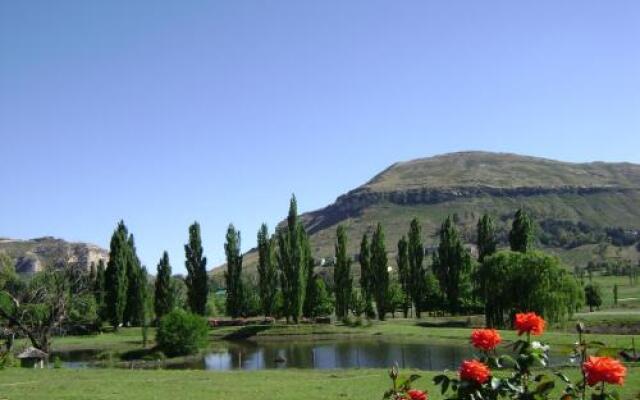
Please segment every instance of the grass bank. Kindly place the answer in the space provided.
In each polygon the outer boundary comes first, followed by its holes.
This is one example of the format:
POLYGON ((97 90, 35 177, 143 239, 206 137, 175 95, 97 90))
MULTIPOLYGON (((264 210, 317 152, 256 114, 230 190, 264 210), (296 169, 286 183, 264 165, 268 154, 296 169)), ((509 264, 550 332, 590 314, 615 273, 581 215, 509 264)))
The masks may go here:
MULTIPOLYGON (((39 370, 11 368, 0 371, 0 399, 19 400, 43 399, 106 400, 116 399, 157 400, 187 398, 191 400, 232 398, 236 400, 266 398, 283 400, 294 399, 337 399, 368 400, 381 398, 389 383, 386 370, 378 369, 321 371, 313 370, 284 370, 219 372, 180 370, 156 370, 152 371, 107 369, 89 370, 39 370)), ((630 400, 640 394, 640 367, 630 368, 626 384, 621 391, 621 398, 630 400)), ((431 391, 431 399, 444 399, 434 387, 430 379, 437 373, 417 371, 423 377, 414 386, 431 391)), ((577 370, 569 370, 569 375, 577 376, 577 370)))

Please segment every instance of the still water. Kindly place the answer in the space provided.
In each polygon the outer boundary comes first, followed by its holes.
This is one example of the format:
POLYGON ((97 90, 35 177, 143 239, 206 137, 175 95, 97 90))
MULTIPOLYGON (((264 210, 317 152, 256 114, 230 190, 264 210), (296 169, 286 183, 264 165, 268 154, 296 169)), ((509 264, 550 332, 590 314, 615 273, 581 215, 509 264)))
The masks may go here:
MULTIPOLYGON (((182 363, 167 365, 168 369, 247 370, 289 368, 310 369, 373 368, 388 368, 396 363, 402 368, 415 368, 425 370, 433 370, 456 369, 462 360, 472 357, 474 353, 470 346, 443 344, 407 343, 384 340, 358 339, 340 339, 342 340, 257 342, 249 340, 226 342, 225 347, 211 352, 199 358, 182 363)), ((91 367, 92 354, 84 352, 58 353, 66 368, 84 368, 91 367)), ((551 364, 566 363, 567 357, 560 355, 551 355, 551 364)), ((508 350, 500 349, 501 354, 508 350)))

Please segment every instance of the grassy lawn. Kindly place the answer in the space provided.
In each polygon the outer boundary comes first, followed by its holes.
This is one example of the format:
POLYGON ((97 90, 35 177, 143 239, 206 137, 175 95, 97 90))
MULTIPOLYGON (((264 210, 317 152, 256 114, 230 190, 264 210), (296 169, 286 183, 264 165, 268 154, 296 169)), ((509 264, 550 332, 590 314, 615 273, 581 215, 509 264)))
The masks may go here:
MULTIPOLYGON (((212 345, 219 344, 221 340, 229 335, 249 336, 259 340, 301 340, 311 340, 347 337, 361 338, 368 337, 391 339, 398 341, 410 342, 467 344, 471 330, 467 327, 447 327, 437 326, 438 323, 447 321, 430 318, 419 321, 396 318, 384 322, 372 321, 363 326, 348 326, 343 324, 289 325, 230 327, 215 328, 210 331, 212 345)), ((141 328, 122 328, 116 333, 103 333, 98 335, 58 337, 53 339, 53 346, 55 351, 82 350, 114 351, 119 352, 140 348, 142 344, 141 328)), ((565 329, 549 330, 539 339, 554 346, 570 346, 577 340, 573 328, 574 322, 570 322, 565 329)), ((627 348, 631 346, 631 335, 597 334, 590 334, 590 340, 601 341, 614 348, 627 348)), ((608 318, 615 319, 628 318, 619 314, 607 314, 603 313, 584 314, 579 317, 589 325, 593 321, 600 323, 608 318)), ((513 330, 502 330, 501 335, 507 341, 515 340, 517 336, 513 330)), ((155 329, 149 329, 149 346, 154 345, 155 329)), ((19 342, 17 346, 26 345, 26 342, 19 342)))
MULTIPOLYGON (((38 370, 11 368, 0 371, 0 399, 20 400, 41 399, 105 400, 109 399, 164 400, 182 399, 203 400, 232 398, 236 400, 252 399, 355 399, 368 400, 381 398, 389 383, 386 370, 378 369, 322 371, 304 370, 274 370, 250 372, 236 371, 232 372, 180 371, 156 370, 152 371, 107 369, 89 370, 38 370)), ((640 369, 635 367, 629 370, 627 381, 621 392, 622 398, 631 400, 640 394, 640 369)), ((431 380, 434 372, 411 371, 423 376, 414 386, 431 391, 431 399, 445 398, 435 390, 431 380)), ((575 377, 578 370, 572 370, 568 373, 575 377)))

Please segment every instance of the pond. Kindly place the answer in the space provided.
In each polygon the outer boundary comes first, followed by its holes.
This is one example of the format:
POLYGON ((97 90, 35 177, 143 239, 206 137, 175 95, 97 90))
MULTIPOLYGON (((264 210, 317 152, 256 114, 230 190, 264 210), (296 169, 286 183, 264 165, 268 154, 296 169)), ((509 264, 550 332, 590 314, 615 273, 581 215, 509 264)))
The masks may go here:
MULTIPOLYGON (((402 368, 415 368, 425 370, 433 370, 456 369, 462 360, 473 357, 473 350, 469 345, 412 343, 395 342, 387 340, 363 339, 339 339, 341 340, 299 341, 255 341, 249 340, 226 342, 222 348, 211 351, 203 356, 180 363, 171 363, 165 367, 171 369, 240 370, 275 369, 282 368, 317 369, 365 368, 388 368, 396 363, 402 368)), ((90 362, 96 355, 87 352, 56 353, 63 362, 63 366, 69 368, 82 368, 91 367, 90 362)), ((551 356, 552 365, 567 362, 567 357, 558 354, 551 356)))

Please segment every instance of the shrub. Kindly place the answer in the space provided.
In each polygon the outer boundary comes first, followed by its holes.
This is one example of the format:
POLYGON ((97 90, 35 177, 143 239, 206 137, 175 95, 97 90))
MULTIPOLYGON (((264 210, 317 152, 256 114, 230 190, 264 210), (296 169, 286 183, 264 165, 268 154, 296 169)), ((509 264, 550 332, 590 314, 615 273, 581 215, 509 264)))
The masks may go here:
POLYGON ((156 340, 159 348, 168 356, 176 356, 192 354, 196 353, 199 349, 205 346, 207 342, 208 328, 206 321, 198 315, 192 314, 180 309, 176 309, 163 317, 160 322, 157 333, 156 340))

